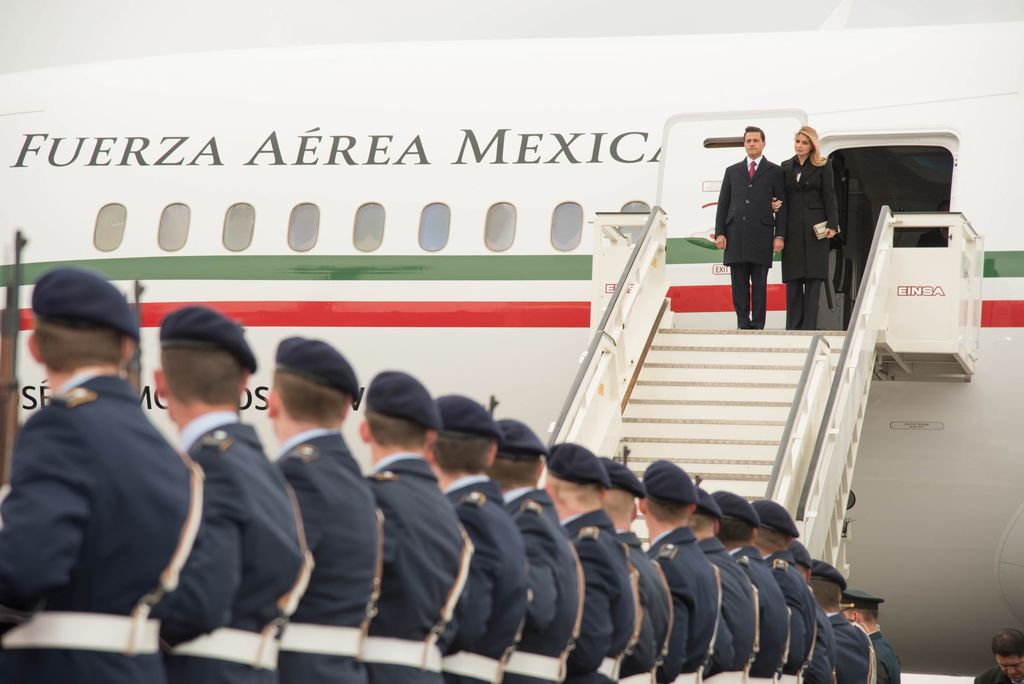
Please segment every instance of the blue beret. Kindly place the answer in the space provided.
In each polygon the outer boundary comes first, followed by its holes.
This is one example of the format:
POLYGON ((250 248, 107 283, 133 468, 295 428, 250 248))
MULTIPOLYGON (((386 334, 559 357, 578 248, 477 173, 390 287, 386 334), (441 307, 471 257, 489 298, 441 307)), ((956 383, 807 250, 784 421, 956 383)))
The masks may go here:
POLYGON ((442 431, 468 434, 486 437, 497 440, 501 438, 501 432, 487 409, 471 398, 460 395, 447 395, 437 399, 436 403, 442 424, 442 431))
POLYGON ((731 492, 724 491, 720 491, 712 494, 711 496, 718 505, 722 513, 722 518, 731 518, 744 523, 754 528, 760 527, 761 523, 757 513, 746 499, 731 492))
POLYGON ((534 459, 548 456, 549 450, 530 428, 520 421, 509 419, 496 421, 502 436, 499 441, 498 458, 510 460, 521 460, 534 459))
POLYGON ((789 549, 793 556, 796 563, 806 568, 811 569, 812 567, 812 560, 809 553, 806 548, 801 542, 794 540, 790 545, 789 549))
POLYGON ((245 339, 242 327, 213 309, 201 306, 188 306, 173 312, 163 319, 160 330, 160 339, 162 348, 195 348, 218 349, 228 352, 232 356, 248 371, 253 372, 257 370, 256 358, 245 339))
POLYGON ((697 490, 687 473, 676 465, 668 461, 660 460, 651 464, 644 473, 643 482, 649 498, 668 503, 677 504, 697 504, 697 490))
POLYGON ((846 580, 836 568, 826 562, 819 560, 815 560, 811 568, 811 574, 812 578, 833 583, 839 586, 842 591, 847 590, 847 584, 846 580))
POLYGON ((761 522, 761 527, 773 529, 789 537, 798 538, 799 532, 792 518, 786 509, 774 501, 764 499, 751 503, 761 522))
POLYGON ((638 498, 645 498, 646 491, 643 485, 637 477, 625 465, 606 457, 601 457, 600 460, 609 478, 611 485, 610 489, 618 489, 626 491, 638 498))
POLYGON ((93 327, 110 329, 139 341, 138 322, 124 295, 115 287, 95 273, 73 268, 58 268, 48 272, 37 281, 32 296, 32 308, 36 316, 43 320, 72 327, 93 327))
POLYGON ((277 370, 293 374, 320 385, 332 388, 355 398, 359 392, 359 384, 354 370, 345 358, 335 349, 325 342, 297 337, 290 337, 283 340, 277 348, 276 357, 277 370))
POLYGON ((723 516, 722 510, 712 496, 704 490, 698 487, 698 494, 697 511, 715 518, 721 520, 723 516))
POLYGON ((380 373, 371 381, 366 393, 367 407, 376 413, 413 422, 429 430, 440 430, 442 426, 441 419, 434 401, 425 387, 414 377, 406 373, 398 371, 385 371, 380 373))
POLYGON ((551 474, 559 479, 579 484, 597 484, 604 488, 611 488, 611 483, 605 470, 596 456, 583 446, 570 443, 565 443, 552 446, 547 463, 547 467, 551 474))

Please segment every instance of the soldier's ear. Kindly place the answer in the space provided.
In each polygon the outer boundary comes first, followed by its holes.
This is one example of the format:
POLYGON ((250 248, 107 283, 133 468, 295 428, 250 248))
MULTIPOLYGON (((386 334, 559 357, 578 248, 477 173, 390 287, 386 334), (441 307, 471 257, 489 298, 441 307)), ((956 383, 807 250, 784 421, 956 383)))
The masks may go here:
POLYGON ((269 418, 273 420, 278 418, 281 413, 282 407, 276 388, 271 387, 267 396, 267 414, 269 418))
POLYGON ((648 515, 647 500, 642 498, 638 500, 638 506, 641 513, 646 517, 648 515))
POLYGON ((34 330, 29 337, 28 342, 28 346, 31 355, 36 362, 42 365, 45 365, 39 351, 38 341, 34 330))
POLYGON ((123 363, 129 362, 133 357, 136 344, 135 341, 128 337, 124 336, 121 339, 121 359, 123 363))
POLYGON ((372 434, 370 430, 368 422, 364 420, 360 423, 359 430, 360 437, 363 442, 369 444, 372 439, 372 434))

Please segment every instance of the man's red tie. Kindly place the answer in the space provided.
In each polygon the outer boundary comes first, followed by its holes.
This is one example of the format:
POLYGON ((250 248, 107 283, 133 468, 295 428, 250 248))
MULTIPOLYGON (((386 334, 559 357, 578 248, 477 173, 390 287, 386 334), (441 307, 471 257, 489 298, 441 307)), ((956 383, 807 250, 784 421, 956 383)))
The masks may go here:
POLYGON ((752 179, 756 171, 756 162, 751 160, 750 164, 749 173, 749 177, 752 179))

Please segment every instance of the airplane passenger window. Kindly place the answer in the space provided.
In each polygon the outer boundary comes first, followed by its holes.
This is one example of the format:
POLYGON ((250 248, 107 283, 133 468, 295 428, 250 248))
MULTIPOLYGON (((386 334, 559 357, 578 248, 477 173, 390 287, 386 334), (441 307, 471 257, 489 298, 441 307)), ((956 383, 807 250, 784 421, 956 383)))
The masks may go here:
POLYGON ((650 205, 642 201, 631 201, 622 206, 621 213, 650 213, 651 209, 650 205))
POLYGON ((509 203, 496 203, 490 207, 487 213, 485 227, 485 244, 491 251, 504 251, 510 248, 514 240, 517 214, 515 207, 509 203))
POLYGON ((104 206, 99 210, 96 220, 94 231, 94 246, 101 251, 113 251, 121 245, 125 230, 127 210, 123 204, 112 203, 104 206))
POLYGON ((551 242, 555 249, 562 251, 570 251, 574 249, 580 244, 583 226, 583 210, 580 204, 573 202, 565 202, 558 205, 552 214, 551 227, 551 242))
POLYGON ((228 250, 237 252, 247 249, 251 244, 254 232, 255 211, 253 206, 247 203, 237 203, 229 207, 225 216, 223 232, 223 244, 228 250))
POLYGON ((320 216, 317 205, 310 203, 303 203, 294 207, 290 215, 288 234, 288 243, 290 248, 295 251, 307 251, 313 248, 317 242, 320 216))
POLYGON ((447 243, 449 235, 450 219, 450 208, 442 203, 433 203, 428 205, 422 210, 419 228, 419 243, 422 249, 433 252, 443 249, 447 243))
POLYGON ((354 247, 363 252, 373 252, 381 246, 383 238, 385 223, 385 211, 382 205, 377 203, 366 203, 359 207, 356 213, 354 226, 353 239, 354 247))
POLYGON ((184 203, 174 203, 165 207, 161 215, 158 232, 158 246, 165 251, 178 251, 185 245, 188 234, 190 221, 190 208, 184 203))

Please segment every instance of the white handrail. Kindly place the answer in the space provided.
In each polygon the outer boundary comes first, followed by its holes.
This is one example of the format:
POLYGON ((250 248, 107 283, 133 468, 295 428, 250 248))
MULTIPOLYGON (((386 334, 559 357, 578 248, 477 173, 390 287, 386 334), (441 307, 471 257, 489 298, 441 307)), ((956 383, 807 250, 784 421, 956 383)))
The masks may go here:
POLYGON ((600 454, 610 455, 618 445, 622 433, 621 403, 639 366, 652 329, 658 323, 667 289, 665 274, 667 226, 666 215, 660 207, 654 207, 647 219, 641 239, 631 249, 626 241, 619 240, 610 246, 602 244, 609 226, 621 225, 628 217, 621 214, 599 215, 596 225, 593 272, 597 275, 605 270, 597 259, 622 259, 622 250, 630 250, 630 255, 616 283, 615 290, 594 332, 592 340, 558 418, 551 427, 549 443, 576 442, 600 454))

